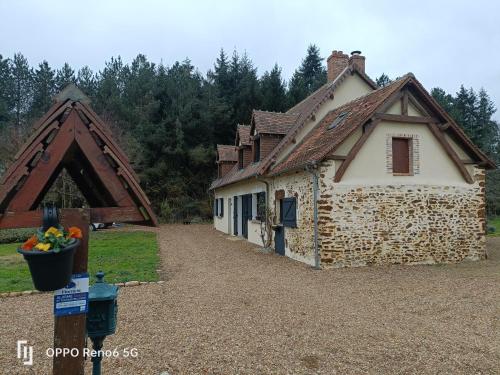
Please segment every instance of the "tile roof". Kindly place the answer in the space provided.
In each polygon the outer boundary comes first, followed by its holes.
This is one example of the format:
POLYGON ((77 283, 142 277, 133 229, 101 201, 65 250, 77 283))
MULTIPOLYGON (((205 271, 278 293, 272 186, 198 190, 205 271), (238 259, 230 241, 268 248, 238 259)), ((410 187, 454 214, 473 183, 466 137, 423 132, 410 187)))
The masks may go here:
POLYGON ((258 110, 254 110, 252 116, 252 128, 254 125, 257 133, 278 134, 286 134, 296 122, 297 118, 300 117, 298 113, 287 113, 264 111, 258 110))
POLYGON ((236 148, 234 145, 217 145, 217 153, 218 157, 217 160, 220 161, 224 161, 235 162, 238 160, 238 156, 236 148))
MULTIPOLYGON (((278 145, 262 160, 257 165, 252 164, 244 169, 249 169, 249 173, 244 173, 234 168, 223 177, 212 182, 210 189, 222 186, 242 180, 251 176, 264 174, 277 155, 283 148, 294 140, 296 134, 313 115, 314 115, 321 105, 332 97, 335 90, 348 76, 356 73, 360 75, 372 88, 376 88, 376 84, 363 72, 354 65, 346 67, 335 80, 328 82, 303 100, 287 111, 286 114, 297 114, 297 119, 288 132, 278 145)), ((246 140, 245 135, 241 130, 246 130, 247 125, 238 125, 237 134, 242 140, 246 140)), ((250 146, 250 127, 248 127, 248 143, 243 143, 250 146)))
MULTIPOLYGON (((250 134, 250 125, 244 125, 238 124, 237 129, 237 133, 236 135, 237 139, 240 139, 242 145, 251 145, 250 134)), ((239 144, 235 145, 238 146, 238 145, 239 144)))
POLYGON ((305 137, 283 161, 272 167, 269 174, 274 175, 305 166, 310 163, 318 162, 324 159, 358 128, 369 121, 377 111, 393 94, 397 94, 403 87, 410 83, 422 96, 422 100, 428 101, 431 106, 439 110, 440 114, 450 122, 451 129, 465 143, 476 156, 480 160, 489 168, 495 168, 494 163, 466 137, 462 130, 439 106, 416 79, 412 73, 409 73, 388 85, 345 104, 329 112, 305 137))
POLYGON ((270 170, 272 175, 280 173, 303 166, 309 163, 316 162, 322 159, 331 151, 339 145, 362 124, 369 120, 378 107, 392 94, 400 89, 412 76, 407 75, 383 88, 374 91, 366 95, 356 99, 337 108, 328 113, 309 133, 285 159, 270 170), (342 114, 342 119, 335 127, 331 128, 332 123, 342 114))
POLYGON ((338 84, 344 80, 347 75, 356 72, 363 74, 355 68, 348 67, 333 81, 326 84, 301 102, 290 109, 286 114, 297 115, 296 120, 286 135, 267 157, 258 163, 251 164, 243 170, 238 170, 237 166, 222 178, 213 182, 211 189, 227 185, 254 176, 267 174, 274 175, 305 166, 309 163, 317 162, 325 158, 360 126, 366 123, 391 95, 395 94, 405 86, 409 84, 422 101, 443 120, 470 151, 486 168, 495 168, 495 164, 469 140, 463 131, 429 94, 410 72, 406 75, 386 86, 378 89, 339 107, 328 113, 306 136, 283 161, 276 165, 272 165, 279 152, 295 138, 296 134, 310 118, 314 116, 320 106, 331 97, 338 84))

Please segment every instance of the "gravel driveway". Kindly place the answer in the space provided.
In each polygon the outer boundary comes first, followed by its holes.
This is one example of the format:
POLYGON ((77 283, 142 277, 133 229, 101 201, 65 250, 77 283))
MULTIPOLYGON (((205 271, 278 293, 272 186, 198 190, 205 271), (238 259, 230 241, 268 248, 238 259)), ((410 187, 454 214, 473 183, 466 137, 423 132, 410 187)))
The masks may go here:
MULTIPOLYGON (((315 271, 307 266, 273 254, 263 254, 252 245, 240 240, 235 241, 205 225, 167 225, 158 229, 165 284, 135 286, 120 289, 118 332, 106 340, 105 348, 138 348, 138 358, 104 359, 103 374, 221 374, 498 374, 500 367, 499 313, 500 309, 500 238, 489 239, 490 259, 486 261, 442 266, 395 266, 315 271)), ((51 361, 44 356, 44 349, 51 346, 53 324, 51 294, 0 299, 0 371, 6 374, 50 374, 51 361), (34 366, 29 370, 21 366, 14 355, 17 339, 28 339, 35 349, 34 366)))

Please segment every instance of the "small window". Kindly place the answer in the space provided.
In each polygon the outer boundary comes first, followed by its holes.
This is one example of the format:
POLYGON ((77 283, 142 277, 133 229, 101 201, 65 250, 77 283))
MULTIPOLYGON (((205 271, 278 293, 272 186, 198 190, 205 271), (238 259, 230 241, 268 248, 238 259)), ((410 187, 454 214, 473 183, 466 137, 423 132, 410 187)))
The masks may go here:
POLYGON ((411 171, 410 158, 410 154, 411 140, 407 138, 392 138, 392 156, 393 174, 398 175, 410 175, 411 171))
POLYGON ((339 114, 328 127, 328 130, 334 129, 335 128, 341 124, 345 119, 349 113, 347 112, 343 112, 339 114))
POLYGON ((219 217, 223 217, 224 215, 224 199, 222 198, 218 199, 220 200, 220 204, 219 217))
POLYGON ((243 159, 244 161, 243 154, 243 149, 240 149, 238 154, 239 160, 239 169, 243 169, 243 159))
POLYGON ((258 138, 254 140, 254 162, 258 162, 260 159, 260 138, 258 138))

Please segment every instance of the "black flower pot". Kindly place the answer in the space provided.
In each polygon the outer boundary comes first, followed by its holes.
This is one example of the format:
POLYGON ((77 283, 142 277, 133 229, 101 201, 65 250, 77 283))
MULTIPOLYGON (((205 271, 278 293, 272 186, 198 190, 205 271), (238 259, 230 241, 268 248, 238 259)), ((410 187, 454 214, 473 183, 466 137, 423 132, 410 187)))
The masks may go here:
POLYGON ((36 250, 24 250, 20 248, 16 251, 23 255, 28 264, 35 288, 40 291, 52 291, 63 288, 71 281, 73 264, 74 253, 80 244, 80 240, 77 240, 63 248, 58 253, 51 250, 45 252, 36 250))

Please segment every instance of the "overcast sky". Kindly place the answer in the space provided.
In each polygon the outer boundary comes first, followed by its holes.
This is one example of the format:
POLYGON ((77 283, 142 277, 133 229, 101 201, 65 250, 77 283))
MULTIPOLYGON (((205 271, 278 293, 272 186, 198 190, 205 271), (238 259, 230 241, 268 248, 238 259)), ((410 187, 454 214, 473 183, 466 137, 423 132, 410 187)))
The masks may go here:
POLYGON ((441 1, 437 0, 401 1, 342 1, 338 0, 320 1, 239 1, 235 0, 215 1, 92 0, 78 1, 41 1, 0 0, 0 54, 11 58, 15 52, 22 52, 33 66, 46 59, 52 67, 59 67, 66 61, 75 69, 88 64, 95 71, 103 69, 104 61, 118 54, 128 63, 139 53, 145 54, 150 60, 170 65, 175 61, 189 57, 194 65, 203 73, 212 67, 219 50, 247 52, 261 73, 272 68, 275 61, 282 67, 284 77, 288 78, 304 56, 308 44, 317 43, 325 59, 334 48, 343 51, 361 50, 366 57, 366 71, 374 79, 384 72, 393 78, 412 71, 427 89, 439 86, 450 92, 456 92, 461 84, 478 89, 483 86, 500 108, 500 27, 497 20, 500 10, 499 1, 441 1))

